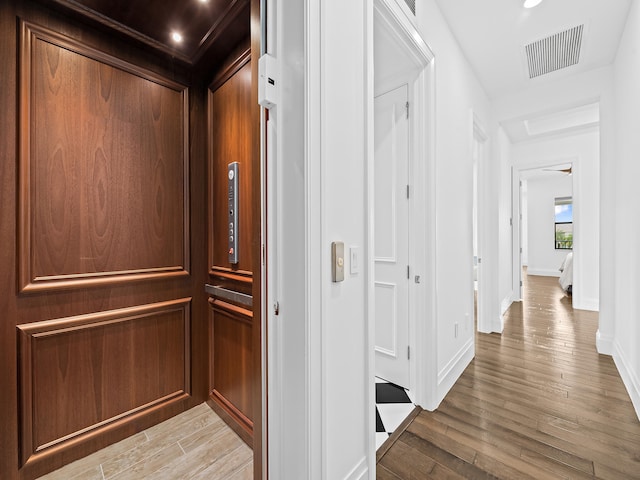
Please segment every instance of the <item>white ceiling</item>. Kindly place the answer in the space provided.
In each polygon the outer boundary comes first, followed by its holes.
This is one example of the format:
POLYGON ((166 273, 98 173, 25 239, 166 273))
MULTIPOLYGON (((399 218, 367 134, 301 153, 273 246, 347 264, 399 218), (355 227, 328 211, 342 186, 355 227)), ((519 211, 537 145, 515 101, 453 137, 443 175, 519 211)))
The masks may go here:
POLYGON ((495 99, 507 93, 523 90, 532 85, 611 64, 614 60, 632 0, 544 0, 539 6, 532 9, 522 8, 523 0, 436 0, 438 5, 471 65, 490 98, 495 99), (524 45, 573 27, 585 23, 581 56, 578 64, 531 80, 528 75, 524 52, 524 45))

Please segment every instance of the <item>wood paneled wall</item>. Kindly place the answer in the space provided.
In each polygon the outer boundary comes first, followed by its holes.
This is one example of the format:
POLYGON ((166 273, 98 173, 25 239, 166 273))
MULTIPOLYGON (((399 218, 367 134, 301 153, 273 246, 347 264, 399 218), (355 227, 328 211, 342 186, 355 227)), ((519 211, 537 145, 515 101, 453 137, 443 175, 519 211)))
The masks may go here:
MULTIPOLYGON (((238 51, 213 80, 209 93, 209 122, 210 128, 209 157, 209 277, 212 284, 249 295, 253 294, 253 284, 261 278, 253 274, 256 269, 255 222, 259 222, 259 210, 255 203, 259 198, 260 186, 255 184, 255 169, 259 167, 259 156, 255 156, 252 146, 254 135, 252 120, 252 79, 250 50, 238 51), (228 254, 227 165, 232 162, 239 162, 239 231, 238 264, 230 264, 228 254)), ((256 395, 260 397, 260 385, 256 383, 256 373, 259 378, 260 367, 256 368, 254 352, 261 347, 254 344, 254 331, 259 329, 259 304, 243 305, 210 297, 210 404, 250 446, 254 444, 254 422, 261 422, 260 405, 256 406, 256 395)))
POLYGON ((130 415, 160 404, 170 399, 185 398, 190 394, 190 298, 33 323, 18 326, 19 335, 21 438, 21 461, 25 463, 36 458, 41 451, 45 456, 52 447, 92 434, 105 425, 120 421, 130 415))
POLYGON ((38 25, 21 22, 20 129, 20 200, 19 204, 20 286, 23 291, 79 287, 87 283, 102 284, 176 275, 187 275, 189 262, 189 220, 188 89, 184 86, 38 25))
POLYGON ((207 399, 208 371, 208 306, 202 286, 207 282, 206 217, 206 87, 193 80, 185 67, 61 14, 38 2, 0 0, 0 246, 0 478, 29 480, 188 409, 207 399))

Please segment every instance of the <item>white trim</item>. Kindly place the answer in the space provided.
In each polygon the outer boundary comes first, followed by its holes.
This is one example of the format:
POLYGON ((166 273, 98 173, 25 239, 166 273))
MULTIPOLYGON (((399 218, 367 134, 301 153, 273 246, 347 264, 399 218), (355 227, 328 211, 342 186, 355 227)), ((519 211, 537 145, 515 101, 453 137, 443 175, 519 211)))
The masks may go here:
POLYGON ((561 271, 554 269, 539 269, 534 267, 528 266, 527 271, 527 275, 540 276, 557 277, 558 279, 561 275, 561 271))
POLYGON ((599 328, 596 334, 596 347, 599 354, 605 355, 609 355, 609 356, 613 355, 614 349, 614 340, 613 336, 604 335, 603 336, 599 328))
POLYGON ((599 312, 599 299, 589 298, 585 298, 583 297, 578 303, 576 298, 573 299, 573 309, 584 310, 599 312))
POLYGON ((613 354, 613 359, 624 384, 630 397, 638 418, 640 421, 640 380, 637 374, 633 369, 630 364, 618 342, 616 340, 613 344, 614 349, 613 354))
POLYGON ((305 47, 304 58, 305 62, 304 111, 306 129, 305 134, 305 213, 305 272, 307 289, 306 294, 307 300, 305 316, 307 320, 306 331, 306 351, 308 356, 306 397, 308 430, 308 462, 307 479, 324 479, 326 475, 327 449, 326 394, 326 381, 324 377, 326 334, 323 322, 324 305, 322 288, 323 282, 323 270, 326 254, 322 247, 322 236, 326 228, 323 221, 318 223, 317 219, 322 219, 322 202, 324 175, 321 163, 322 155, 322 57, 321 40, 322 8, 320 2, 304 0, 305 19, 304 23, 305 47))
POLYGON ((501 302, 500 310, 501 316, 504 315, 511 305, 512 305, 513 301, 513 292, 510 292, 501 302))
POLYGON ((321 268, 322 256, 311 254, 319 251, 322 226, 317 220, 320 216, 320 80, 320 7, 317 2, 293 0, 268 0, 268 17, 269 53, 276 57, 279 81, 277 85, 279 104, 270 110, 266 170, 267 197, 266 252, 267 273, 266 322, 268 384, 264 394, 268 396, 268 476, 273 479, 290 478, 322 479, 326 462, 322 356, 322 339, 321 268), (280 304, 280 314, 275 316, 273 306, 276 301, 280 304))
MULTIPOLYGON (((416 65, 417 78, 409 84, 413 98, 411 112, 411 164, 413 184, 410 200, 410 222, 411 226, 409 259, 412 279, 418 274, 421 278, 420 283, 410 282, 409 328, 412 357, 410 365, 410 389, 414 392, 416 404, 426 406, 433 404, 436 397, 436 340, 435 223, 435 127, 433 121, 435 115, 434 56, 413 24, 393 0, 375 0, 373 11, 368 24, 373 27, 375 21, 383 21, 385 28, 389 29, 404 46, 416 65)), ((367 262, 373 273, 373 168, 373 68, 373 32, 368 37, 368 58, 372 61, 368 72, 371 91, 366 103, 370 107, 367 113, 369 141, 368 145, 367 192, 368 231, 367 246, 368 255, 367 262)), ((375 350, 373 274, 367 279, 369 332, 368 355, 375 350)), ((372 385, 375 373, 375 357, 368 356, 369 362, 368 378, 372 385)), ((369 451, 374 452, 375 439, 369 451)))
MULTIPOLYGON (((372 47, 374 43, 374 11, 373 2, 365 2, 365 72, 366 84, 364 90, 365 122, 365 174, 366 179, 365 188, 365 236, 364 261, 366 265, 365 272, 365 319, 375 318, 375 253, 373 245, 374 231, 374 172, 373 165, 370 161, 374 154, 374 88, 374 52, 372 47)), ((375 413, 376 409, 375 364, 375 349, 370 347, 375 345, 375 321, 365 321, 366 340, 365 355, 365 367, 367 371, 365 382, 366 391, 365 395, 366 403, 363 410, 367 416, 365 423, 368 427, 365 433, 367 450, 366 460, 370 479, 375 478, 376 466, 376 420, 375 413)))
MULTIPOLYGON (((366 456, 361 459, 345 477, 344 476, 345 480, 361 480, 369 477, 370 470, 368 467, 369 462, 366 456)), ((375 477, 375 468, 373 471, 374 479, 375 477)))
MULTIPOLYGON (((484 239, 489 233, 487 227, 488 218, 486 210, 490 205, 487 188, 488 163, 490 148, 490 139, 486 129, 477 114, 471 109, 471 127, 470 158, 474 157, 473 149, 476 139, 481 149, 477 158, 476 171, 476 200, 476 223, 477 255, 480 260, 477 272, 478 291, 477 300, 477 331, 485 333, 490 333, 494 331, 494 323, 492 319, 488 280, 486 269, 490 263, 488 243, 484 239)), ((468 309, 472 313, 476 308, 473 303, 474 279, 473 270, 474 266, 470 263, 469 268, 471 272, 470 279, 471 303, 468 309)), ((472 250, 470 258, 475 256, 472 250)))
MULTIPOLYGON (((462 347, 451 360, 438 374, 438 389, 440 396, 438 403, 439 404, 456 382, 473 359, 475 355, 475 344, 472 336, 462 347)), ((439 405, 434 405, 430 410, 434 410, 439 405)))

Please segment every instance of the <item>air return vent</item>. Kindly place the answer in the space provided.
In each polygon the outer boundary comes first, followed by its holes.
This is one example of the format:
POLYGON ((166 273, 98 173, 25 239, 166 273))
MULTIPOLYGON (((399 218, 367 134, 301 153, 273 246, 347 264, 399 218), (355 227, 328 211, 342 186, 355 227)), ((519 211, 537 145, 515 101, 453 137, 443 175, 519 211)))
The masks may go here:
POLYGON ((416 13, 416 0, 405 0, 405 2, 413 14, 414 16, 416 13))
POLYGON ((577 64, 580 59, 580 55, 584 25, 580 25, 524 46, 527 60, 529 73, 529 78, 533 78, 577 64))

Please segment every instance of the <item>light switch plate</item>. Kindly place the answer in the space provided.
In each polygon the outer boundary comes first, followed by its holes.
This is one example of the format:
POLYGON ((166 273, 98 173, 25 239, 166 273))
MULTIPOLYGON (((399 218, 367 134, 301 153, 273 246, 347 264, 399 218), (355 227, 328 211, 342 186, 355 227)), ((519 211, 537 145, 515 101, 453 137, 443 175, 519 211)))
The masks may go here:
POLYGON ((332 282, 342 282, 344 279, 344 242, 332 242, 331 248, 332 256, 332 282))
POLYGON ((349 250, 350 250, 350 272, 353 276, 354 275, 359 273, 359 258, 360 256, 359 251, 359 247, 355 246, 351 246, 349 250))

